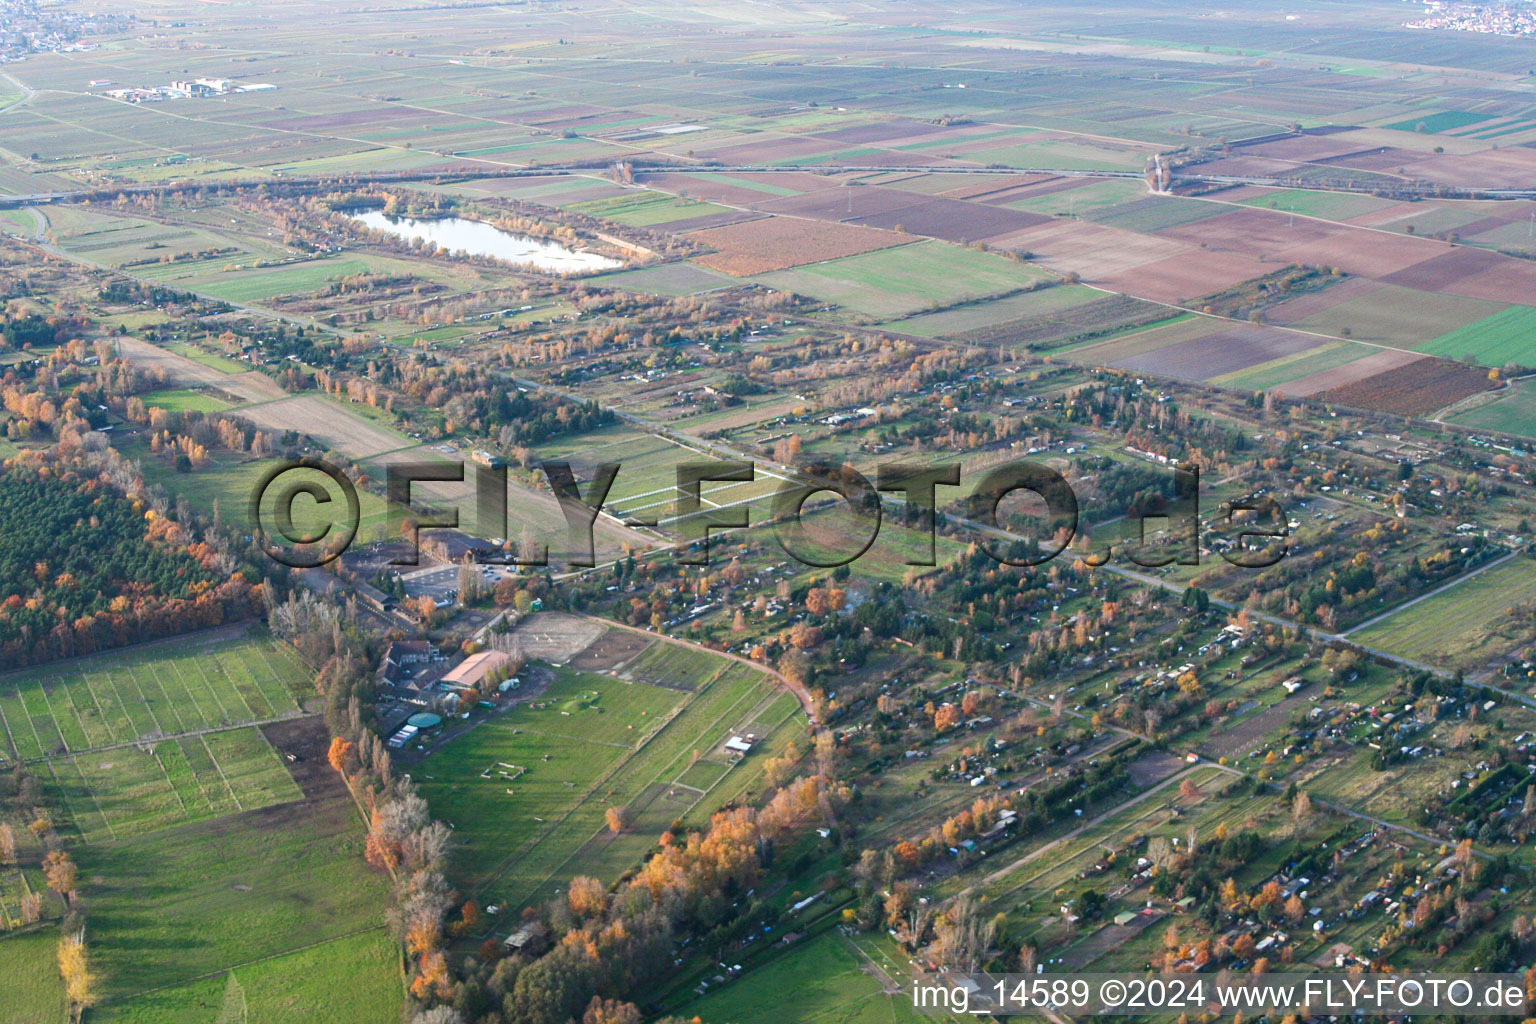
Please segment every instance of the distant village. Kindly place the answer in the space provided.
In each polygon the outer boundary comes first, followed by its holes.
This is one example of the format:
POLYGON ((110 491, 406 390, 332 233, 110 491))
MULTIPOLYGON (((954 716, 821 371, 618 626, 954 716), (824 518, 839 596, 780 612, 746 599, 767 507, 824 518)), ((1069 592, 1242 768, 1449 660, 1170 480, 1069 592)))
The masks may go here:
POLYGON ((1427 1, 1425 17, 1405 22, 1405 27, 1419 29, 1439 29, 1474 32, 1516 37, 1536 35, 1536 7, 1526 3, 1494 4, 1427 1))
POLYGON ((62 5, 37 3, 32 0, 0 0, 0 64, 16 62, 37 53, 64 53, 95 49, 95 44, 86 40, 88 36, 123 32, 133 21, 131 16, 79 11, 62 5))

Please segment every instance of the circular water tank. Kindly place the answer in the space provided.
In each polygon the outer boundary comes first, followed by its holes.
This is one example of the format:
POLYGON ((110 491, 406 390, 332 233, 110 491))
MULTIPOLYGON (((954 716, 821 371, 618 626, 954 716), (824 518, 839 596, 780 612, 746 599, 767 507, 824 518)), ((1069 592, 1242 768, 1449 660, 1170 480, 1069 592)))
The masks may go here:
POLYGON ((419 729, 427 729, 434 728, 440 725, 442 721, 440 716, 432 713, 424 712, 413 715, 408 719, 407 724, 415 726, 419 729))

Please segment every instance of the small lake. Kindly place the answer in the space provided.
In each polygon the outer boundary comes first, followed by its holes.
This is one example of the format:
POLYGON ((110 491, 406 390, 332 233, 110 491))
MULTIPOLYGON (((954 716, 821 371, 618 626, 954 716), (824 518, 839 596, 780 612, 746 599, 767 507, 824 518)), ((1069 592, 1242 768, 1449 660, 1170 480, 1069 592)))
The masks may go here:
POLYGON ((624 266, 622 261, 592 253, 576 251, 558 243, 504 231, 484 222, 456 217, 423 219, 389 216, 378 210, 347 213, 349 217, 371 229, 383 231, 405 239, 421 239, 451 253, 461 251, 514 263, 530 265, 539 269, 559 273, 615 269, 624 266))

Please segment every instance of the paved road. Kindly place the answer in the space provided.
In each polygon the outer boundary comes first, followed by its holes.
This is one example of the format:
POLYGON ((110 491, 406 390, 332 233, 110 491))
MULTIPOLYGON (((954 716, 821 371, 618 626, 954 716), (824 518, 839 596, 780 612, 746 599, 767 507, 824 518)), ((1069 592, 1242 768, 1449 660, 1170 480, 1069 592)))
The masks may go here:
MULTIPOLYGON (((499 163, 461 170, 378 172, 362 170, 325 176, 255 177, 106 186, 98 188, 0 196, 0 208, 41 204, 81 202, 119 195, 166 194, 214 185, 273 184, 310 187, 351 179, 380 183, 422 181, 465 180, 499 177, 596 176, 612 178, 612 164, 533 167, 512 167, 499 163)), ((727 165, 690 161, 651 165, 636 170, 641 184, 646 174, 699 172, 720 173, 848 174, 931 173, 993 175, 1043 175, 1091 178, 1144 179, 1144 172, 1013 166, 967 166, 950 164, 874 165, 848 164, 806 165, 727 165)), ((1183 170, 1173 176, 1172 184, 1212 184, 1302 188, 1315 192, 1371 193, 1370 187, 1305 186, 1290 178, 1259 176, 1213 175, 1183 170)), ((1475 186, 1422 186, 1405 181, 1398 186, 1405 192, 1422 191, 1425 196, 1515 199, 1536 199, 1536 189, 1482 188, 1475 186)), ((445 158, 467 163, 474 159, 441 154, 445 158)))

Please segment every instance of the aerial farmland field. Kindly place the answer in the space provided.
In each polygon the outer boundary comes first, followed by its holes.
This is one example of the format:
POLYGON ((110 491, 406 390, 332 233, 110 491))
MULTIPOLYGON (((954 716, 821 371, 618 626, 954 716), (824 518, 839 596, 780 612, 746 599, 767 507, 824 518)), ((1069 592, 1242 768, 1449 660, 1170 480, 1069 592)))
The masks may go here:
POLYGON ((866 316, 885 319, 960 302, 1012 293, 1051 279, 1047 272, 1029 265, 935 241, 931 241, 760 276, 761 282, 839 305, 866 316))

